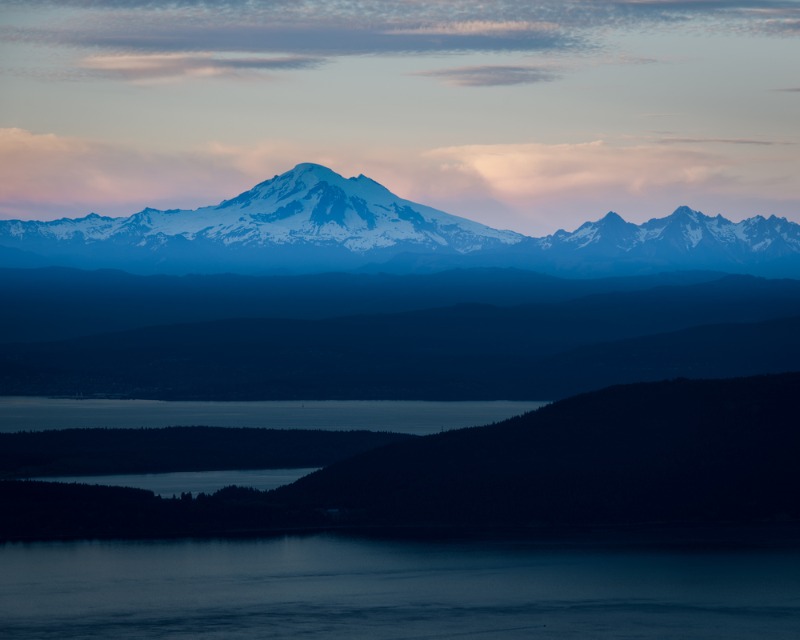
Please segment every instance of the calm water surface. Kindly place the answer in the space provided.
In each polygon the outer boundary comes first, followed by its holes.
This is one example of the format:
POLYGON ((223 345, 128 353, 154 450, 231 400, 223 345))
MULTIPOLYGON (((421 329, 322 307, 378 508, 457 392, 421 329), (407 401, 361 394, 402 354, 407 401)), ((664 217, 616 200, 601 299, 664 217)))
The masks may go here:
POLYGON ((543 406, 546 402, 483 401, 465 402, 387 401, 304 401, 234 402, 169 402, 149 400, 85 400, 32 397, 0 397, 0 432, 72 428, 123 427, 127 428, 181 426, 263 427, 263 428, 391 431, 423 435, 451 429, 483 425, 502 420, 543 406))
POLYGON ((325 536, 236 541, 104 542, 9 544, 0 547, 0 637, 9 640, 140 638, 163 639, 207 639, 294 638, 395 640, 444 638, 555 639, 615 638, 642 639, 797 640, 800 629, 800 552, 737 552, 693 553, 551 549, 518 544, 381 542, 325 536))

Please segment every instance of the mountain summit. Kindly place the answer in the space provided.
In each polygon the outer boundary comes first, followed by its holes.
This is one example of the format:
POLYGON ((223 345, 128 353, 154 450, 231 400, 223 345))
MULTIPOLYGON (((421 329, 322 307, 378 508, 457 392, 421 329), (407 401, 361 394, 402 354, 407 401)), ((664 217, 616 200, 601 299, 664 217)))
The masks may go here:
POLYGON ((397 197, 382 185, 362 175, 348 179, 321 165, 304 163, 222 203, 193 210, 160 210, 147 208, 127 218, 108 218, 94 214, 78 219, 63 219, 51 222, 25 221, 0 222, 0 245, 59 258, 61 264, 112 266, 135 270, 202 271, 230 268, 249 271, 338 269, 356 267, 369 262, 381 262, 403 253, 435 253, 459 255, 521 243, 526 237, 510 231, 502 231, 397 197))
MULTIPOLYGON (((217 219, 229 218, 231 212, 235 212, 237 229, 247 228, 242 237, 243 241, 286 243, 338 244, 353 252, 362 253, 393 247, 440 249, 468 253, 496 245, 520 243, 524 236, 508 231, 501 231, 421 205, 400 198, 378 183, 362 175, 347 179, 321 165, 307 163, 298 165, 290 171, 259 184, 252 189, 211 209, 217 219)), ((231 228, 226 225, 224 232, 228 236, 231 228)))
POLYGON ((561 231, 537 240, 511 231, 502 231, 401 198, 366 176, 346 178, 319 164, 303 163, 221 203, 192 210, 160 210, 148 208, 128 217, 111 218, 92 214, 82 218, 50 221, 0 221, 0 266, 36 266, 55 265, 85 268, 117 268, 138 273, 209 273, 230 271, 243 273, 310 272, 373 269, 385 271, 438 270, 456 267, 517 267, 564 275, 600 276, 687 269, 708 269, 765 275, 800 276, 800 226, 783 218, 758 216, 736 223, 719 216, 710 217, 683 205, 669 215, 636 226, 612 211, 596 222, 586 222, 573 232, 561 231))

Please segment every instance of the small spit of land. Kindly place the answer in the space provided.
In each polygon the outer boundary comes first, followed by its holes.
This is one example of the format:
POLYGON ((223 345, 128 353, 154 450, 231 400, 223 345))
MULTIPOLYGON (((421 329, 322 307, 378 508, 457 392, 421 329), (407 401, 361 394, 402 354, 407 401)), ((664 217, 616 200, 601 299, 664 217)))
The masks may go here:
MULTIPOLYGON (((336 530, 433 535, 444 532, 480 532, 497 535, 547 536, 556 531, 602 531, 604 536, 632 536, 638 531, 698 532, 715 537, 726 531, 748 531, 749 538, 768 544, 777 533, 795 545, 800 541, 800 466, 800 432, 796 418, 800 373, 724 380, 684 380, 616 386, 562 400, 525 415, 498 424, 420 437, 405 437, 344 458, 288 486, 268 492, 231 487, 208 496, 163 499, 142 490, 11 480, 0 482, 0 540, 23 540, 64 538, 261 535, 290 530, 336 530)), ((246 431, 224 430, 233 441, 246 431)), ((157 454, 163 460, 178 451, 157 454)))

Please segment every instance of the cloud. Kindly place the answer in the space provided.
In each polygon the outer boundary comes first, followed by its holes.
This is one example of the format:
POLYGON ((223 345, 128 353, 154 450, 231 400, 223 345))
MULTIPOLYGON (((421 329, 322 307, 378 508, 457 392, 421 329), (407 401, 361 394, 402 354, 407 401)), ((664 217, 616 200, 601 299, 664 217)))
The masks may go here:
POLYGON ((2 27, 0 35, 5 41, 85 48, 94 48, 131 53, 157 53, 203 51, 297 54, 312 56, 414 53, 465 51, 529 51, 576 46, 577 42, 559 32, 557 25, 537 20, 496 20, 496 13, 468 2, 425 3, 397 1, 368 3, 312 1, 296 3, 189 3, 167 4, 157 10, 148 4, 139 8, 128 2, 115 3, 111 9, 75 10, 72 19, 48 19, 46 13, 36 22, 2 27), (459 12, 471 19, 453 19, 459 12))
POLYGON ((773 146, 779 146, 797 144, 794 142, 749 138, 725 138, 703 137, 669 137, 658 140, 658 144, 715 144, 738 145, 773 146))
POLYGON ((472 145, 437 149, 429 152, 431 156, 463 172, 477 174, 505 198, 530 199, 576 189, 620 188, 630 192, 643 193, 650 187, 662 185, 709 181, 720 175, 722 168, 728 164, 724 159, 705 152, 667 149, 650 145, 620 147, 599 140, 591 142, 574 144, 548 144, 472 145))
MULTIPOLYGON (((193 77, 225 77, 317 68, 324 58, 354 55, 375 55, 508 52, 513 53, 595 51, 614 29, 642 29, 656 24, 721 28, 787 35, 800 32, 800 14, 796 3, 783 0, 546 0, 534 3, 523 0, 498 0, 489 4, 472 0, 378 0, 371 2, 344 0, 265 1, 245 0, 58 0, 8 0, 7 4, 28 16, 0 27, 0 39, 13 43, 78 48, 89 68, 62 72, 61 77, 74 79, 106 73, 107 77, 138 81, 193 77), (123 59, 114 61, 112 56, 155 56, 146 65, 134 68, 122 66, 123 59), (239 61, 227 59, 224 54, 237 54, 239 61), (271 60, 259 60, 258 56, 274 56, 271 60), (156 56, 174 56, 155 61, 156 56)), ((498 70, 438 76, 464 86, 486 86, 535 82, 547 79, 546 72, 498 70)), ((58 78, 58 72, 30 69, 4 71, 38 77, 58 78)))
POLYGON ((388 33, 398 35, 436 35, 440 36, 455 35, 480 35, 503 34, 507 35, 523 33, 534 33, 546 31, 554 31, 558 29, 558 24, 547 22, 535 22, 519 20, 496 21, 490 20, 468 20, 470 21, 445 23, 409 28, 399 28, 388 33))
POLYGON ((781 32, 790 35, 795 35, 800 34, 800 19, 786 19, 782 20, 770 21, 767 24, 768 28, 776 32, 781 32))
POLYGON ((447 69, 418 72, 414 75, 429 77, 440 79, 449 84, 459 86, 479 87, 507 85, 527 84, 552 81, 561 78, 553 70, 539 66, 521 65, 481 65, 479 66, 470 66, 447 69))
POLYGON ((578 41, 550 31, 482 32, 442 34, 395 30, 391 24, 376 27, 340 24, 290 23, 202 24, 163 22, 155 25, 134 17, 129 24, 110 24, 92 28, 32 28, 0 29, 0 38, 10 42, 24 42, 85 48, 98 48, 120 52, 157 53, 197 51, 237 52, 326 56, 474 51, 534 51, 578 47, 578 41))
POLYGON ((87 71, 89 76, 136 81, 159 81, 184 78, 236 77, 249 76, 255 74, 263 76, 265 72, 315 68, 324 63, 323 59, 297 56, 277 58, 251 57, 223 57, 209 53, 179 54, 165 54, 127 55, 98 55, 85 58, 80 62, 82 69, 87 71))
POLYGON ((377 29, 334 24, 238 25, 187 25, 181 24, 137 25, 133 24, 91 29, 81 28, 68 29, 52 28, 0 29, 0 37, 9 42, 26 42, 82 48, 98 48, 117 52, 136 53, 159 53, 200 51, 281 54, 308 56, 322 56, 418 54, 467 51, 539 51, 579 47, 577 39, 569 39, 560 34, 547 31, 502 33, 456 33, 445 35, 396 31, 389 26, 377 29))

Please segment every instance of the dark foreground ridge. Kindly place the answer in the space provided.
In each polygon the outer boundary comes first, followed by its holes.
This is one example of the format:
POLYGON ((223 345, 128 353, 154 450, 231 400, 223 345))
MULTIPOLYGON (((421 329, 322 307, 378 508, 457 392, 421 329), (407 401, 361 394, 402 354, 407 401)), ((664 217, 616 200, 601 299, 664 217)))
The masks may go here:
POLYGON ((728 531, 748 530, 749 540, 771 545, 777 531, 790 544, 800 544, 800 466, 800 431, 796 418, 800 373, 726 380, 686 380, 619 386, 570 398, 496 425, 448 432, 388 445, 333 464, 286 487, 269 492, 229 487, 211 496, 165 500, 145 491, 10 481, 0 483, 0 540, 106 537, 270 535, 287 530, 434 534, 475 532, 545 538, 557 532, 599 531, 604 538, 632 538, 642 531, 659 532, 662 538, 680 532, 715 540, 728 531))

